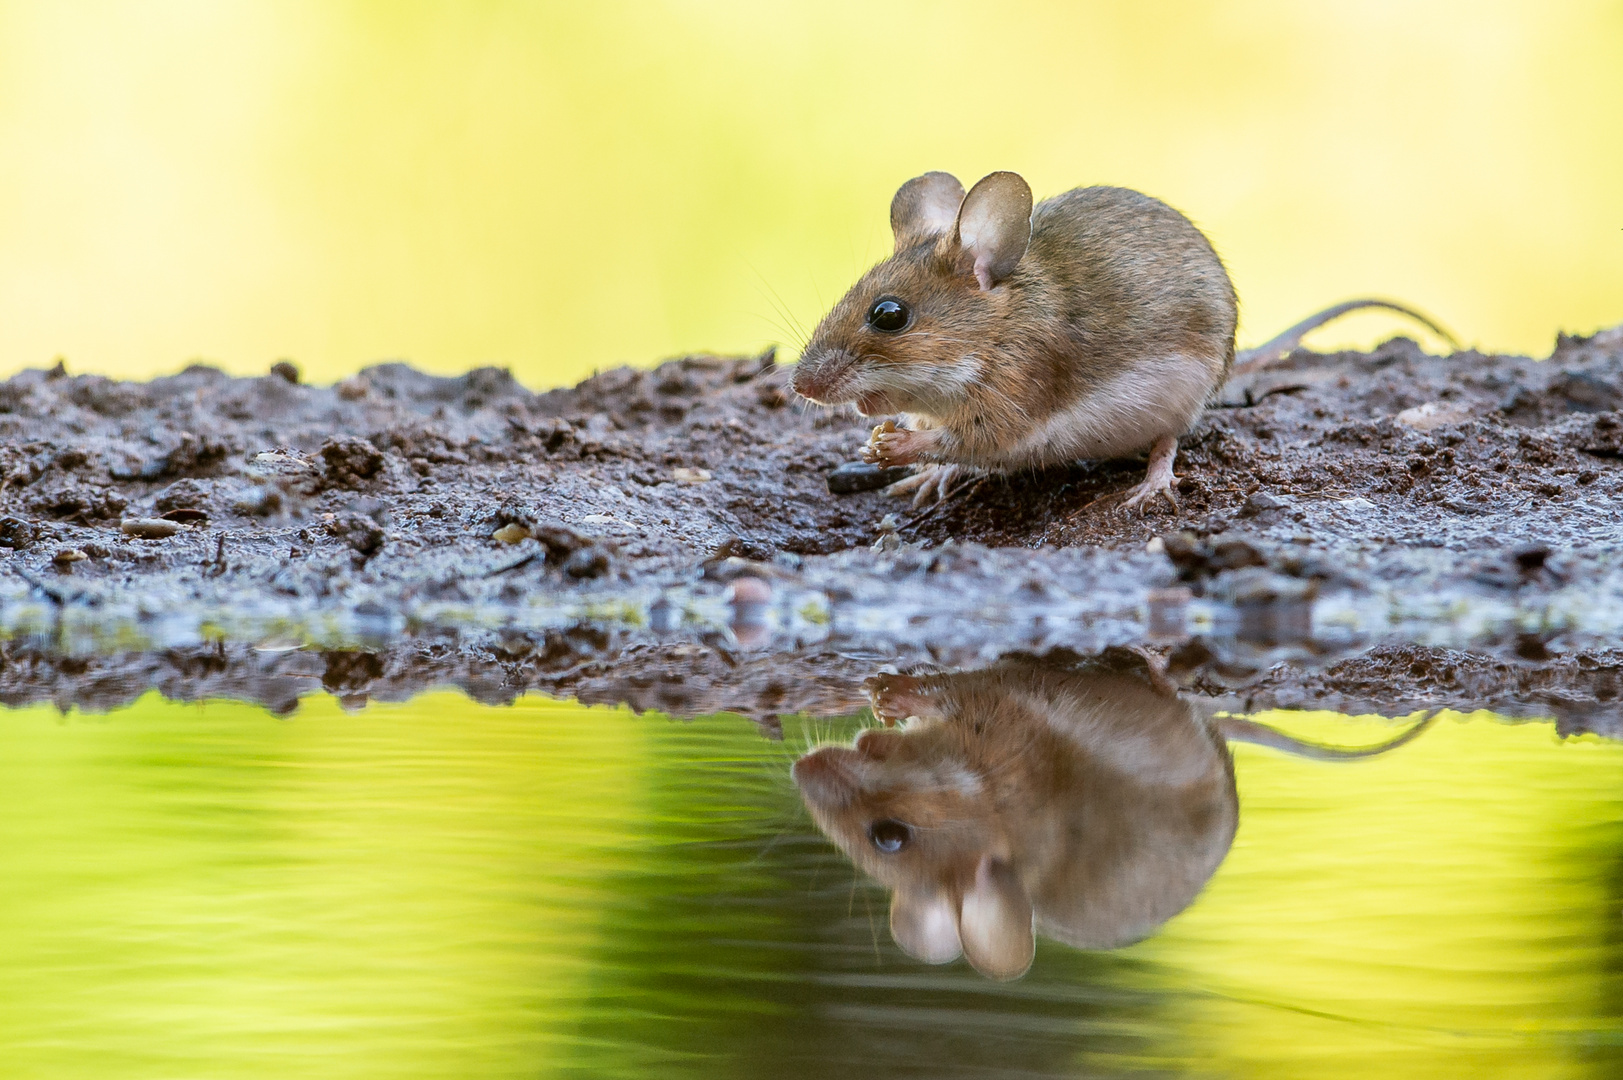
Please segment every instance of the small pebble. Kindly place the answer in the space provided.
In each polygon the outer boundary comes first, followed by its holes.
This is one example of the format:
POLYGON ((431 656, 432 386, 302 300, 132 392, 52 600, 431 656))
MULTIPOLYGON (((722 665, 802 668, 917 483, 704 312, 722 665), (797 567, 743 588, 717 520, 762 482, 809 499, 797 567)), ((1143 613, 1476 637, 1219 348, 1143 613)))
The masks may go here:
POLYGON ((531 537, 531 531, 526 527, 516 523, 508 523, 498 528, 491 534, 493 539, 505 544, 515 544, 531 537))
POLYGON ((847 462, 830 471, 826 478, 827 487, 831 494, 850 494, 880 489, 912 475, 914 470, 911 466, 884 467, 863 462, 847 462))
POLYGON ((297 385, 300 381, 300 372, 296 365, 287 360, 280 360, 271 366, 270 373, 275 376, 279 377, 291 384, 297 385))
POLYGON ((892 552, 900 549, 902 542, 897 533, 899 522, 895 514, 885 514, 877 526, 878 536, 871 546, 871 550, 878 552, 892 552))
POLYGON ((122 532, 132 537, 144 539, 160 539, 175 535, 182 528, 177 522, 160 519, 151 519, 135 518, 122 520, 120 528, 122 532))
POLYGON ((233 509, 236 513, 251 516, 266 516, 281 509, 282 497, 280 492, 261 486, 254 486, 242 491, 233 503, 233 509))
POLYGON ((677 482, 694 484, 706 482, 712 480, 712 473, 706 469, 698 468, 678 467, 673 470, 673 477, 677 482))
POLYGON ((758 577, 750 576, 740 576, 731 583, 728 590, 728 602, 734 605, 764 605, 772 600, 772 587, 770 583, 758 577))
POLYGON ((1404 410, 1395 415, 1395 420, 1399 423, 1420 431, 1429 431, 1439 427, 1463 423, 1471 417, 1468 410, 1459 404, 1436 401, 1431 401, 1404 410))
POLYGON ((59 565, 67 565, 90 558, 85 552, 72 548, 62 548, 55 552, 52 558, 52 562, 59 565))

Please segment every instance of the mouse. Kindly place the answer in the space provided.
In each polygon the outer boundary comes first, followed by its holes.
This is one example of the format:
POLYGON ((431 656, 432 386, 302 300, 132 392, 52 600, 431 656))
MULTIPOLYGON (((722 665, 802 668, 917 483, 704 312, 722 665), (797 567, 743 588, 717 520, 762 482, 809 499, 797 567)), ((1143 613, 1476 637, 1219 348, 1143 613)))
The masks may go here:
POLYGON ((865 683, 875 716, 887 725, 862 730, 851 744, 820 746, 798 759, 790 772, 815 823, 856 866, 891 890, 890 930, 901 950, 925 963, 944 964, 963 957, 976 971, 996 981, 1017 978, 1033 963, 1036 934, 1082 949, 1114 949, 1148 937, 1195 900, 1224 860, 1237 832, 1239 806, 1229 741, 1237 738, 1319 758, 1368 757, 1416 738, 1430 717, 1379 747, 1350 750, 1320 747, 1244 718, 1223 717, 1180 694, 1135 651, 1117 648, 1095 657, 1057 661, 1017 656, 974 671, 922 675, 880 674, 865 683))
MULTIPOLYGON (((1238 296, 1212 243, 1186 216, 1156 198, 1120 186, 1079 187, 1034 204, 1030 187, 1018 173, 1002 171, 985 176, 967 191, 949 172, 930 172, 903 183, 890 204, 894 251, 860 278, 818 323, 795 368, 791 386, 800 397, 816 405, 853 404, 863 416, 901 415, 874 427, 862 459, 883 468, 923 466, 886 489, 921 503, 940 499, 969 476, 1149 453, 1145 479, 1120 497, 1120 510, 1144 513, 1163 499, 1176 512, 1176 447, 1235 368, 1238 296)), ((1237 360, 1248 369, 1288 352, 1311 330, 1360 307, 1385 307, 1432 322, 1389 300, 1355 300, 1329 307, 1237 360)))

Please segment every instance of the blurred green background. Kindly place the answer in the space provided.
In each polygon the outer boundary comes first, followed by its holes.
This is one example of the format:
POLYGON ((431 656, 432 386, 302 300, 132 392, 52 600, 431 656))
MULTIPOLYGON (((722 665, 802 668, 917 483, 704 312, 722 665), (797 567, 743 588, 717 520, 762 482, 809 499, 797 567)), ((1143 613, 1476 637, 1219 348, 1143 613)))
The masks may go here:
MULTIPOLYGON (((0 0, 0 374, 66 357, 71 369, 143 377, 200 358, 246 373, 291 356, 315 379, 333 379, 379 358, 404 358, 438 372, 499 363, 535 386, 570 382, 598 367, 700 350, 737 351, 795 339, 863 267, 887 251, 887 201, 899 182, 926 169, 1023 171, 1040 195, 1091 182, 1130 185, 1167 199, 1205 227, 1230 265, 1243 300, 1241 343, 1257 341, 1324 303, 1372 291, 1419 304, 1483 347, 1545 354, 1557 329, 1587 332, 1623 319, 1623 3, 1597 0, 1557 4, 1453 2, 1119 4, 709 0, 584 4, 302 0, 0 0)), ((1370 343, 1398 326, 1372 315, 1318 338, 1320 344, 1370 343)))

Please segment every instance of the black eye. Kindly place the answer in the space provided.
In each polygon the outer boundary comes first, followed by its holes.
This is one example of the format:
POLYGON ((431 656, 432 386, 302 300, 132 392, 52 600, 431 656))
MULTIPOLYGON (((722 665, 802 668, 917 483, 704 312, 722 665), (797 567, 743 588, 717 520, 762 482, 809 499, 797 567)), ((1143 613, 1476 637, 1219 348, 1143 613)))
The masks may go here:
POLYGON ((867 316, 868 324, 876 330, 885 333, 897 333, 905 329, 910 320, 910 310, 903 302, 893 297, 882 297, 873 304, 867 316))
POLYGON ((870 824, 868 831, 869 837, 875 848, 884 853, 896 853, 910 841, 913 829, 905 823, 892 819, 883 819, 870 824))

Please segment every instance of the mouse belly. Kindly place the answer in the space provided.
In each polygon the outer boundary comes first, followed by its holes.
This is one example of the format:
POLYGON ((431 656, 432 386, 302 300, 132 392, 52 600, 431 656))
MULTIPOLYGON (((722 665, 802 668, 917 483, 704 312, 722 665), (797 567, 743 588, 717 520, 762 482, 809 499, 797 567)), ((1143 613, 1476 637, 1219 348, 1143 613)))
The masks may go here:
POLYGON ((1182 435, 1200 414, 1212 392, 1218 369, 1205 360, 1181 355, 1135 363, 1132 368, 1103 381, 1082 398, 1051 413, 1026 432, 1011 447, 980 464, 1007 469, 1037 467, 1081 460, 1121 457, 1147 449, 1161 437, 1182 435))

